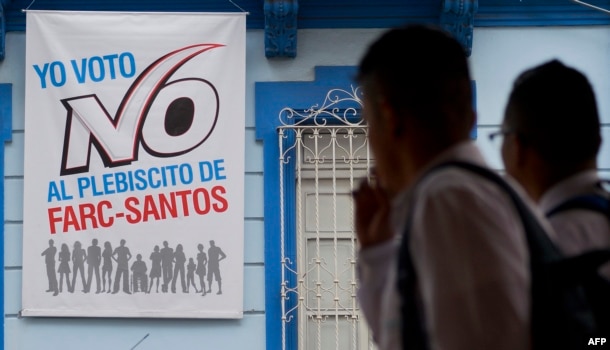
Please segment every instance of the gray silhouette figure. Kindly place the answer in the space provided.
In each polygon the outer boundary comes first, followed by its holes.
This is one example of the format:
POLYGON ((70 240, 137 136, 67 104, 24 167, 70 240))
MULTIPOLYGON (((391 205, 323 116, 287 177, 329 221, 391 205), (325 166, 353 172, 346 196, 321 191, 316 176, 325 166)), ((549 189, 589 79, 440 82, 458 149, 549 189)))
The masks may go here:
POLYGON ((121 280, 122 278, 123 290, 126 294, 131 294, 130 290, 129 281, 129 261, 132 257, 129 249, 125 245, 126 241, 123 239, 120 240, 120 246, 115 248, 113 252, 112 257, 117 263, 117 267, 115 276, 115 280, 112 294, 117 294, 120 288, 121 280))
POLYGON ((183 293, 187 293, 186 292, 185 267, 186 259, 185 255, 183 251, 183 246, 180 244, 178 244, 175 251, 174 256, 174 271, 173 275, 174 275, 172 282, 171 289, 172 293, 176 293, 176 283, 179 277, 180 279, 181 285, 183 293))
POLYGON ((136 257, 136 261, 132 265, 131 269, 132 273, 132 281, 133 287, 132 289, 134 293, 138 292, 142 292, 147 293, 148 282, 147 279, 147 268, 146 263, 142 259, 142 255, 137 253, 136 257))
POLYGON ((49 285, 47 292, 53 292, 55 297, 59 293, 58 288, 57 278, 55 268, 55 256, 57 252, 57 248, 54 246, 54 242, 51 238, 48 243, 49 243, 49 247, 44 250, 40 255, 45 257, 45 261, 47 274, 49 285))
POLYGON ((110 242, 106 241, 104 244, 104 249, 102 253, 102 292, 111 293, 111 287, 112 283, 111 278, 113 268, 112 257, 113 250, 110 242), (108 281, 108 288, 106 291, 106 277, 108 281))
POLYGON ((87 252, 87 257, 86 261, 88 266, 88 275, 87 284, 85 290, 86 293, 90 292, 92 280, 93 274, 95 274, 96 288, 96 294, 99 294, 101 290, 100 279, 101 250, 101 247, 98 246, 98 242, 97 238, 92 240, 92 245, 88 247, 87 252))
POLYGON ((172 275, 173 270, 173 266, 174 254, 173 248, 169 247, 167 241, 162 242, 164 247, 160 251, 162 258, 162 273, 163 281, 162 290, 165 294, 168 290, 169 283, 172 281, 173 273, 172 275))
POLYGON ((152 265, 149 277, 150 277, 150 285, 148 289, 148 293, 151 292, 154 281, 156 280, 156 292, 159 293, 159 281, 162 274, 162 269, 161 264, 162 256, 159 249, 159 245, 155 245, 154 250, 151 254, 150 258, 152 265))
POLYGON ((193 258, 191 256, 187 265, 187 285, 186 292, 189 293, 190 286, 192 285, 195 289, 195 293, 199 293, 199 292, 195 283, 195 277, 194 279, 195 273, 196 265, 193 258))
POLYGON ((74 247, 72 253, 73 271, 72 282, 70 292, 74 292, 76 285, 76 280, 79 273, 81 277, 82 287, 82 291, 86 293, 86 283, 84 269, 84 264, 87 257, 86 251, 82 247, 80 241, 74 241, 74 247))
POLYGON ((197 261, 197 265, 195 273, 198 275, 202 294, 204 297, 206 294, 206 289, 205 285, 204 278, 206 274, 206 268, 208 260, 207 255, 204 251, 204 247, 203 244, 198 244, 197 249, 198 247, 197 261))
POLYGON ((71 254, 68 246, 65 242, 61 245, 61 249, 58 256, 59 263, 58 272, 60 277, 59 282, 59 292, 63 292, 62 288, 64 279, 65 276, 66 286, 66 290, 69 291, 71 290, 70 281, 70 276, 71 270, 69 264, 71 260, 71 254))
POLYGON ((221 248, 216 246, 214 240, 209 240, 210 246, 208 250, 208 293, 211 293, 212 282, 213 278, 217 281, 218 286, 218 290, 217 294, 222 294, 221 273, 220 275, 219 262, 225 259, 226 255, 221 249, 221 248))

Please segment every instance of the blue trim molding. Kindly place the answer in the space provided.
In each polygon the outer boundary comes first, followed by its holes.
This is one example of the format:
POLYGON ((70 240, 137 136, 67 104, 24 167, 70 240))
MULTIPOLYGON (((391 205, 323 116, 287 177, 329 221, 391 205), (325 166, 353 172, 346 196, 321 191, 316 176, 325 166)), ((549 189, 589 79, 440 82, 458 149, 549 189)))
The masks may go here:
MULTIPOLYGON (((0 276, 0 300, 4 300, 4 230, 4 173, 5 175, 4 166, 5 142, 10 141, 12 136, 12 84, 8 84, 0 84, 0 120, 1 126, 0 130, 2 142, 0 146, 0 173, 2 176, 2 180, 0 183, 0 207, 0 223, 2 223, 0 230, 0 258, 2 262, 2 273, 0 276)), ((5 319, 4 316, 4 303, 0 303, 0 314, 3 315, 2 320, 2 331, 0 337, 0 349, 4 349, 4 333, 5 329, 4 324, 5 319)))
POLYGON ((520 3, 515 2, 510 5, 499 3, 480 5, 473 23, 477 27, 501 27, 542 26, 568 26, 601 25, 610 25, 610 17, 608 14, 571 2, 567 0, 563 1, 538 0, 524 6, 526 2, 520 3))
POLYGON ((0 61, 3 61, 5 57, 5 50, 6 30, 6 20, 4 8, 5 6, 5 1, 0 1, 0 61))
POLYGON ((297 45, 297 26, 298 0, 265 0, 264 5, 265 29, 265 54, 267 58, 276 57, 296 57, 297 45))
MULTIPOLYGON (((298 28, 388 28, 411 22, 438 23, 441 11, 447 5, 451 7, 467 0, 349 0, 329 0, 325 1, 302 1, 297 8, 291 9, 295 14, 288 22, 295 24, 298 16, 298 28)), ((25 31, 25 14, 22 10, 31 5, 31 10, 102 11, 158 11, 229 12, 243 9, 248 12, 247 29, 264 29, 267 12, 272 17, 282 13, 272 7, 280 5, 293 6, 299 0, 238 0, 239 8, 230 1, 224 0, 189 1, 150 0, 146 1, 126 0, 92 0, 84 1, 61 0, 0 0, 4 8, 7 31, 25 31)), ((531 26, 554 25, 610 25, 610 16, 600 11, 566 0, 486 0, 479 2, 477 12, 474 19, 474 26, 531 26)), ((599 5, 602 0, 586 0, 599 5)))
MULTIPOLYGON (((10 141, 12 137, 12 84, 4 83, 0 85, 0 121, 1 125, 0 134, 1 140, 4 142, 10 141)), ((3 163, 4 158, 0 158, 0 163, 4 164, 3 163)), ((4 213, 1 210, 0 213, 4 213)), ((4 202, 0 202, 0 204, 4 202)))
POLYGON ((454 36, 462 45, 465 49, 468 56, 470 56, 472 49, 474 22, 474 17, 478 8, 478 0, 444 0, 440 17, 440 25, 454 36))
POLYGON ((607 13, 567 0, 529 0, 525 1, 509 0, 476 0, 351 0, 305 1, 299 4, 298 0, 263 0, 263 7, 260 0, 239 0, 239 8, 230 0, 182 1, 151 0, 146 2, 131 0, 92 0, 84 1, 62 0, 0 0, 0 47, 0 61, 4 56, 4 41, 6 31, 25 31, 26 21, 24 9, 32 6, 31 10, 104 11, 230 12, 238 9, 248 11, 247 29, 265 29, 265 57, 297 57, 297 29, 324 28, 391 28, 407 23, 439 23, 455 35, 467 49, 471 50, 473 27, 548 26, 610 25, 610 17, 607 13))
MULTIPOLYGON (((283 125, 280 121, 280 111, 286 107, 303 110, 310 108, 312 103, 323 100, 329 90, 337 88, 349 90, 354 83, 353 79, 357 68, 349 66, 315 67, 315 80, 310 82, 255 82, 255 99, 256 139, 263 142, 264 160, 264 204, 265 256, 265 304, 267 349, 281 349, 284 340, 287 349, 297 349, 297 321, 295 317, 292 318, 286 331, 286 338, 282 340, 282 276, 281 246, 280 215, 280 188, 278 126, 283 125)), ((294 173, 285 173, 283 181, 285 185, 285 226, 294 228, 295 202, 294 173)), ((293 239, 286 239, 284 248, 285 254, 293 264, 296 263, 296 244, 293 239)), ((286 234, 287 238, 295 235, 293 231, 286 234)))

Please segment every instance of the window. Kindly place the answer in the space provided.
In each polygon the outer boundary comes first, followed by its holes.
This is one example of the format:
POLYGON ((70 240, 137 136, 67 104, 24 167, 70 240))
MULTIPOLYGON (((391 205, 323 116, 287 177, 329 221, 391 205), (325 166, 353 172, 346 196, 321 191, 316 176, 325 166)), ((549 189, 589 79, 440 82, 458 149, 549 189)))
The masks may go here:
POLYGON ((269 349, 367 349, 372 348, 367 326, 360 312, 356 297, 357 284, 355 267, 357 243, 353 231, 353 207, 351 192, 361 178, 367 175, 372 164, 367 141, 367 129, 360 121, 360 91, 352 82, 354 67, 317 67, 316 76, 325 78, 317 82, 256 83, 256 119, 257 138, 264 141, 265 201, 265 242, 267 342, 269 349))

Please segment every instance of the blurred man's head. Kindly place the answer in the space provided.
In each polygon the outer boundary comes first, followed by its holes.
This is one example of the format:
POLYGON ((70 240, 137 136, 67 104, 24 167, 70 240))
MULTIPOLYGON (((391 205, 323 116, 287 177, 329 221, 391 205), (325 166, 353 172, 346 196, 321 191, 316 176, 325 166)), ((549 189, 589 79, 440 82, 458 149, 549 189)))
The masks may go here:
POLYGON ((453 37, 438 28, 420 25, 411 25, 387 31, 370 46, 360 63, 357 78, 363 89, 363 116, 369 128, 369 139, 376 163, 378 177, 382 185, 396 168, 396 162, 402 161, 397 155, 414 152, 424 152, 429 149, 441 150, 468 138, 474 123, 471 81, 465 50, 453 37), (424 135, 431 136, 420 138, 428 144, 420 144, 421 147, 404 147, 404 140, 414 140, 413 136, 424 135))
MULTIPOLYGON (((506 136, 503 143, 502 156, 508 173, 521 182, 526 189, 531 188, 534 178, 544 175, 549 178, 546 187, 582 170, 596 168, 596 158, 601 144, 600 125, 595 95, 587 78, 580 72, 573 68, 566 66, 557 60, 553 60, 525 71, 515 80, 505 111, 503 130, 506 136)), ((529 193, 534 197, 539 197, 540 193, 529 193)))

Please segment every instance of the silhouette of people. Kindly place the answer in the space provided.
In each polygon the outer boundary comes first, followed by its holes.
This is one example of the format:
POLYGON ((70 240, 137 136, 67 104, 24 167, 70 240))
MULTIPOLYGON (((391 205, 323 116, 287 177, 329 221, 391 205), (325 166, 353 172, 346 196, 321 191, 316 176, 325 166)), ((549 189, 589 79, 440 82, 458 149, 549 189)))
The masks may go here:
POLYGON ((88 267, 88 273, 87 284, 85 290, 86 293, 90 292, 92 280, 93 274, 95 274, 96 288, 96 294, 99 294, 101 290, 100 279, 101 250, 101 247, 98 246, 98 242, 97 238, 92 240, 92 245, 88 247, 87 252, 87 256, 86 260, 88 267))
POLYGON ((168 290, 168 286, 173 276, 172 271, 173 273, 173 267, 174 253, 173 248, 169 247, 167 241, 163 241, 163 247, 160 251, 162 258, 162 273, 163 281, 162 290, 165 294, 168 290))
POLYGON ((102 292, 111 293, 111 286, 112 282, 111 279, 113 267, 112 258, 113 250, 110 242, 106 241, 104 244, 104 249, 102 253, 102 292), (108 288, 106 291, 106 277, 108 281, 108 288))
POLYGON ((222 294, 221 273, 220 275, 219 262, 225 259, 226 255, 221 249, 221 248, 216 246, 214 240, 209 240, 210 247, 208 250, 208 293, 211 293, 212 282, 213 278, 217 281, 218 286, 218 290, 217 294, 222 294))
POLYGON ((117 262, 117 266, 113 291, 112 293, 114 294, 118 293, 122 278, 123 287, 123 291, 127 294, 131 294, 129 284, 129 261, 132 257, 129 248, 125 246, 126 241, 123 239, 120 240, 120 246, 115 248, 112 255, 113 260, 117 262))
POLYGON ((46 292, 54 292, 54 297, 59 293, 58 288, 57 278, 55 268, 55 256, 57 252, 57 248, 54 246, 54 242, 51 238, 48 243, 49 243, 49 247, 44 250, 40 255, 45 257, 45 261, 48 280, 49 284, 48 288, 46 292))
POLYGON ((158 245, 155 245, 154 250, 151 254, 150 257, 152 264, 149 277, 150 277, 150 285, 148 291, 150 294, 154 282, 156 279, 156 292, 159 293, 159 281, 162 274, 162 269, 161 264, 162 256, 158 245))
POLYGON ((206 273, 206 266, 208 261, 207 256, 208 255, 204 252, 204 248, 203 244, 198 244, 197 249, 198 247, 197 262, 196 273, 198 276, 203 297, 206 295, 206 288, 204 280, 206 273))
POLYGON ((86 283, 84 269, 84 264, 87 257, 87 253, 82 247, 80 241, 75 241, 73 251, 72 253, 73 271, 71 290, 69 291, 74 292, 76 287, 76 283, 77 275, 81 276, 82 287, 82 291, 86 293, 86 283))
POLYGON ((176 283, 179 277, 180 278, 181 286, 184 294, 186 291, 185 268, 186 259, 185 255, 183 251, 183 247, 181 244, 177 244, 174 256, 174 271, 173 275, 174 275, 172 282, 171 289, 172 293, 176 293, 176 283))
POLYGON ((195 283, 195 278, 194 280, 196 265, 193 258, 189 258, 189 261, 187 265, 187 285, 186 292, 189 293, 190 285, 194 286, 195 292, 195 293, 199 293, 199 292, 195 283))
POLYGON ((133 281, 133 293, 142 291, 147 294, 147 274, 146 276, 147 268, 146 263, 142 259, 142 255, 137 253, 136 257, 136 261, 133 263, 131 268, 133 281))
POLYGON ((69 291, 71 290, 70 281, 70 274, 71 270, 69 264, 71 260, 71 254, 68 245, 65 243, 63 243, 60 250, 58 258, 59 262, 58 272, 60 277, 59 282, 59 292, 63 292, 62 288, 64 279, 65 276, 66 286, 66 290, 69 291))

